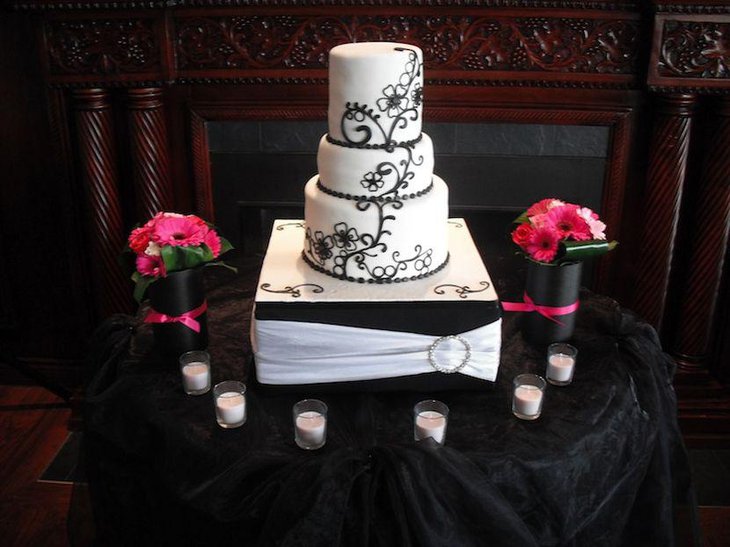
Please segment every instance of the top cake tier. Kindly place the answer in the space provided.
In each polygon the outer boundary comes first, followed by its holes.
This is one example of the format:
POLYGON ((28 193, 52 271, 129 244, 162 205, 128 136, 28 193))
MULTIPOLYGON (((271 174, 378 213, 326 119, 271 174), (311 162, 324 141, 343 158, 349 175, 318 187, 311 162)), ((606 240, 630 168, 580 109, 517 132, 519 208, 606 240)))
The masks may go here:
POLYGON ((421 136, 423 84, 422 51, 416 46, 387 42, 366 42, 340 45, 330 50, 329 63, 329 104, 328 115, 329 137, 339 144, 356 147, 388 146, 416 140, 421 136))

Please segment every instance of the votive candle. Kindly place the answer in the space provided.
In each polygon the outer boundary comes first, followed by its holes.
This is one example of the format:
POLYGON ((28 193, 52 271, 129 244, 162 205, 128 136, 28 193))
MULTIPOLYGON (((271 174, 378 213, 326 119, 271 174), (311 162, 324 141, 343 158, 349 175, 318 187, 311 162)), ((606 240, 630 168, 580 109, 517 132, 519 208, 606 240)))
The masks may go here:
POLYGON ((547 370, 546 375, 547 381, 554 385, 561 386, 567 385, 571 383, 573 378, 578 351, 574 346, 564 343, 556 343, 549 346, 547 354, 547 370))
POLYGON ((413 411, 414 425, 414 440, 418 441, 431 437, 437 444, 444 444, 445 440, 449 411, 448 406, 441 402, 436 400, 425 400, 416 404, 413 411))
POLYGON ((210 357, 208 353, 204 351, 191 351, 181 355, 179 359, 183 388, 186 394, 191 395, 200 395, 206 393, 210 390, 210 357))
POLYGON ((314 399, 306 399, 295 404, 293 408, 293 416, 295 432, 295 443, 301 448, 307 450, 312 450, 321 448, 326 443, 327 423, 327 406, 324 402, 314 399))
POLYGON ((513 381, 513 387, 512 410, 514 415, 519 418, 525 420, 534 420, 540 417, 544 397, 545 381, 542 377, 531 374, 520 374, 513 381))
POLYGON ((236 381, 227 381, 217 384, 214 388, 214 399, 217 423, 222 427, 228 429, 240 427, 245 423, 246 419, 246 396, 245 398, 246 387, 242 382, 236 381))

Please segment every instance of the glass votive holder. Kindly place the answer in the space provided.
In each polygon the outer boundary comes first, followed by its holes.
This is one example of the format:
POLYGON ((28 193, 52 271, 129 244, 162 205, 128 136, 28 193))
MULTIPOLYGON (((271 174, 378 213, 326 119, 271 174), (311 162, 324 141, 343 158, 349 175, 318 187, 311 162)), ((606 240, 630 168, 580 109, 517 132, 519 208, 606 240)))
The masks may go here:
POLYGON ((417 441, 430 437, 434 439, 437 443, 443 445, 445 441, 449 410, 448 406, 442 402, 437 400, 425 400, 419 402, 415 405, 413 410, 414 430, 414 440, 417 441))
POLYGON ((301 448, 307 450, 313 450, 321 448, 326 443, 327 421, 328 406, 323 402, 316 399, 306 399, 298 402, 292 408, 295 433, 295 443, 301 448))
POLYGON ((532 374, 521 374, 514 378, 513 385, 512 412, 515 416, 524 420, 534 420, 540 417, 546 384, 545 380, 540 376, 532 374))
POLYGON ((206 351, 200 350, 186 352, 180 356, 179 361, 182 378, 182 383, 185 393, 189 395, 200 395, 206 393, 210 390, 211 383, 210 366, 210 356, 206 351))
POLYGON ((246 407, 246 385, 239 381, 225 381, 215 385, 213 392, 217 423, 223 428, 230 429, 242 426, 246 421, 247 416, 246 407))
POLYGON ((547 367, 546 378, 549 383, 558 386, 565 386, 572 382, 578 351, 574 346, 566 343, 553 343, 548 347, 547 356, 547 367))

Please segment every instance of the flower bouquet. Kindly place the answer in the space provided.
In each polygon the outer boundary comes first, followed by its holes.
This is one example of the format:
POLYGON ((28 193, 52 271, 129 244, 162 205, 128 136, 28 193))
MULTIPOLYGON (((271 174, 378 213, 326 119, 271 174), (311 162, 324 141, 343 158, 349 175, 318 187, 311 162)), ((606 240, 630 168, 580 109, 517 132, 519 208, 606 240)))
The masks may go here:
POLYGON ((606 240, 606 226, 591 209, 549 197, 534 204, 515 220, 517 226, 511 233, 512 240, 529 260, 526 285, 522 302, 503 302, 504 311, 516 311, 527 312, 522 325, 527 340, 538 345, 567 340, 571 337, 574 329, 582 269, 581 260, 601 255, 615 248, 618 242, 606 240))
POLYGON ((204 349, 207 345, 207 308, 202 276, 202 266, 215 265, 227 266, 219 260, 219 256, 233 248, 231 244, 219 235, 212 226, 197 216, 165 212, 160 212, 142 226, 134 229, 129 236, 127 250, 134 255, 135 269, 131 279, 135 282, 134 297, 140 303, 147 293, 150 299, 151 308, 144 319, 145 323, 153 323, 156 343, 164 353, 178 354, 195 349, 204 349))

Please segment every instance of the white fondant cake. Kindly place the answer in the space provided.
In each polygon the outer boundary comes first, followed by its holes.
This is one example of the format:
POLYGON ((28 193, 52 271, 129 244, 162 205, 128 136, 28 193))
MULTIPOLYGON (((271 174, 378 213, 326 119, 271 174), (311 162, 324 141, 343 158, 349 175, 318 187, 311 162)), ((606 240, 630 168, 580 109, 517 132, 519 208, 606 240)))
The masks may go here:
POLYGON ((305 189, 305 240, 302 254, 306 262, 317 271, 348 281, 379 283, 410 281, 431 275, 444 267, 449 259, 447 235, 448 189, 445 183, 433 174, 433 147, 430 138, 421 131, 423 70, 421 50, 414 46, 385 42, 348 44, 335 47, 330 52, 328 132, 320 141, 317 160, 319 174, 308 182, 305 189))

